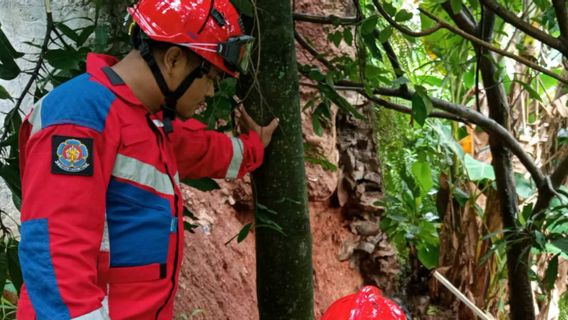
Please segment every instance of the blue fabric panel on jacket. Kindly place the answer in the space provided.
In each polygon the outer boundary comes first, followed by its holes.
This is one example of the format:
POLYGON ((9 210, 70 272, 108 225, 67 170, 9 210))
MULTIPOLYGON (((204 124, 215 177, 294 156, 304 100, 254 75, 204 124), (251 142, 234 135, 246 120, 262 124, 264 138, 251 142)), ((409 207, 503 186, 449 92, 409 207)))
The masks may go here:
POLYGON ((47 218, 25 221, 21 226, 21 241, 19 247, 19 258, 27 291, 35 311, 38 320, 70 319, 70 314, 68 308, 63 301, 57 285, 55 274, 50 252, 50 247, 47 218))
POLYGON ((172 219, 170 201, 131 184, 117 181, 112 177, 107 193, 107 217, 110 246, 110 263, 112 267, 125 266, 138 266, 155 263, 166 263, 167 258, 169 238, 172 219))
POLYGON ((99 83, 89 80, 90 74, 83 74, 63 84, 56 88, 45 97, 42 104, 41 116, 42 128, 59 124, 72 124, 84 126, 90 128, 99 132, 103 131, 110 107, 116 97, 110 90, 99 83))

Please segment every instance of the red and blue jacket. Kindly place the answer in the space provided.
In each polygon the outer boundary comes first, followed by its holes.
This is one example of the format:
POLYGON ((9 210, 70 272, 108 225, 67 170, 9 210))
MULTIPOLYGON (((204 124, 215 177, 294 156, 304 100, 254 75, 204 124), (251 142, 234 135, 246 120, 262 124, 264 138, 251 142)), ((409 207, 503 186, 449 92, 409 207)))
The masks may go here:
POLYGON ((24 280, 16 318, 27 320, 169 319, 173 319, 173 305, 184 247, 183 204, 179 178, 239 178, 258 167, 262 162, 264 150, 260 137, 253 131, 235 138, 206 129, 205 125, 195 120, 173 121, 174 131, 168 135, 164 133, 161 113, 151 114, 110 67, 117 60, 108 56, 89 54, 87 61, 87 72, 63 84, 38 101, 24 122, 20 135, 20 153, 23 200, 21 212, 21 238, 19 254, 24 280))

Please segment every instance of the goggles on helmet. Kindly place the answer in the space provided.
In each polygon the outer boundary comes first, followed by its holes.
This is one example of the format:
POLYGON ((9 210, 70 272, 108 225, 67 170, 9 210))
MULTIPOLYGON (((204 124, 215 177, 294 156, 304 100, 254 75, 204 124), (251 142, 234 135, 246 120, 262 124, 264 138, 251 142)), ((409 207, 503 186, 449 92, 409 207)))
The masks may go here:
POLYGON ((251 53, 255 38, 247 35, 243 35, 236 37, 231 37, 225 42, 214 44, 216 43, 178 43, 178 44, 192 49, 214 52, 223 58, 226 64, 230 67, 244 74, 248 71, 251 53))

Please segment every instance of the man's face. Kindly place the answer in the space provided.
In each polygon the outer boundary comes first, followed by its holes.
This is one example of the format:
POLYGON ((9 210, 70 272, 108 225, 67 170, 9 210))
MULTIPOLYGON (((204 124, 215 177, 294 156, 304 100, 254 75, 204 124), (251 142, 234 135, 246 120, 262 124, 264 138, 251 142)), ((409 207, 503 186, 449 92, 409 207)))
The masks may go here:
POLYGON ((214 96, 215 85, 222 77, 223 72, 214 66, 211 66, 209 72, 200 78, 195 79, 183 96, 178 101, 176 110, 178 118, 185 120, 191 117, 195 112, 197 110, 202 107, 206 98, 214 96))

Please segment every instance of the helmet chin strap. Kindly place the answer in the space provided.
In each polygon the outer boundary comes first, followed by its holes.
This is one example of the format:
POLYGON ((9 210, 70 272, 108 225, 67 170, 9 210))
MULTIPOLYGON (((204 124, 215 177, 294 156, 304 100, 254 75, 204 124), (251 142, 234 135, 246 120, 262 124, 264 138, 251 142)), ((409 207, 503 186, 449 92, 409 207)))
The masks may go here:
POLYGON ((164 132, 168 134, 174 130, 171 122, 176 118, 176 108, 178 99, 184 94, 191 85, 195 79, 207 74, 209 68, 209 64, 205 63, 193 70, 174 91, 170 90, 153 55, 148 41, 140 39, 137 48, 149 67, 164 97, 165 101, 161 107, 164 115, 164 132))

